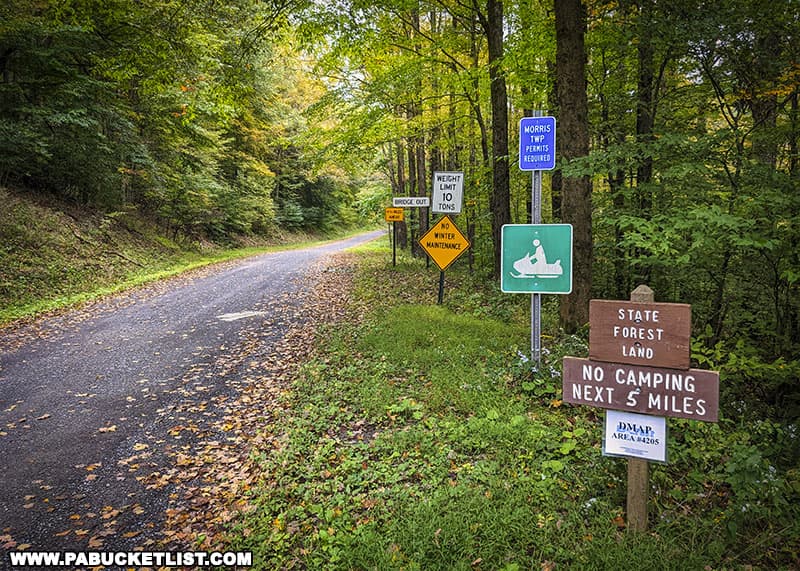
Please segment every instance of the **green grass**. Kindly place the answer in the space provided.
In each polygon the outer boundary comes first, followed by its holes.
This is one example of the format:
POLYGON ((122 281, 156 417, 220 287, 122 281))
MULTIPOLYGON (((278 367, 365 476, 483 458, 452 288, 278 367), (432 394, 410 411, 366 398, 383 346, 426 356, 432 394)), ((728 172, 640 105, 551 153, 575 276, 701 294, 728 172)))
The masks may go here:
POLYGON ((368 309, 364 323, 344 322, 327 331, 314 358, 304 368, 286 402, 289 414, 263 428, 271 437, 271 448, 252 452, 264 478, 249 500, 255 505, 231 531, 230 548, 253 550, 258 568, 453 570, 602 569, 696 569, 791 568, 798 558, 797 486, 796 472, 783 468, 770 496, 761 481, 762 500, 747 495, 747 469, 731 468, 741 461, 760 475, 768 459, 733 444, 753 435, 753 428, 675 421, 670 439, 672 465, 652 466, 651 532, 631 535, 624 529, 625 460, 601 456, 602 414, 596 409, 561 406, 559 366, 563 354, 585 355, 585 339, 558 333, 554 305, 548 300, 543 370, 534 373, 524 358, 529 342, 527 298, 501 294, 492 286, 458 268, 448 271, 444 306, 435 306, 438 271, 426 270, 421 262, 402 257, 395 269, 385 244, 375 243, 361 249, 361 264, 352 305, 368 309), (746 502, 751 513, 740 515, 746 502))

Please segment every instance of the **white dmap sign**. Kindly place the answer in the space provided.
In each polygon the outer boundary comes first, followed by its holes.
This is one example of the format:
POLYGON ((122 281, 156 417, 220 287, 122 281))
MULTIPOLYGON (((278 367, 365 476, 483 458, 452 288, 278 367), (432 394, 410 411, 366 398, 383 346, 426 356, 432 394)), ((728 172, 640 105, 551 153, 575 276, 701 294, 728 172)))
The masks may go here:
POLYGON ((608 410, 606 414, 604 431, 603 454, 609 456, 618 456, 640 458, 652 461, 661 462, 667 462, 667 426, 665 417, 658 417, 612 410, 608 410))

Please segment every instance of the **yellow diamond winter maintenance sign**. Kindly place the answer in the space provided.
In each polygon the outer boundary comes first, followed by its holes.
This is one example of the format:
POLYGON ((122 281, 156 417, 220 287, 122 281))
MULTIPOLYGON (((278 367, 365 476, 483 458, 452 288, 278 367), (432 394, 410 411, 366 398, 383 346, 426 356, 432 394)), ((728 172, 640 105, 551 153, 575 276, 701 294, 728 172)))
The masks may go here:
POLYGON ((470 247, 470 242, 455 225, 449 216, 444 216, 429 229, 419 240, 420 245, 442 271, 443 271, 470 247))

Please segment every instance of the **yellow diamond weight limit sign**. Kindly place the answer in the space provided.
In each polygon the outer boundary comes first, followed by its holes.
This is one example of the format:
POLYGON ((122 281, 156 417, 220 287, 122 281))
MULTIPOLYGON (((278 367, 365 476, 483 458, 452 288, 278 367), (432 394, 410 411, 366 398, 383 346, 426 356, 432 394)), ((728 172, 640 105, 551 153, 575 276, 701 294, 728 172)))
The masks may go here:
POLYGON ((435 223, 418 241, 420 245, 442 271, 449 266, 470 247, 470 242, 460 231, 448 216, 444 216, 435 223))

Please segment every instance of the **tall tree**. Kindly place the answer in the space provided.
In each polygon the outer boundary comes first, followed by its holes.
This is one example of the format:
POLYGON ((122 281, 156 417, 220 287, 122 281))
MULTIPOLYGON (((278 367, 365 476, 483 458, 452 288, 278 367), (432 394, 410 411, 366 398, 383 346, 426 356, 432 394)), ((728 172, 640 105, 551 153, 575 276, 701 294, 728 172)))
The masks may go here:
MULTIPOLYGON (((588 104, 585 71, 586 54, 584 44, 585 22, 585 12, 580 0, 556 0, 555 5, 556 47, 556 78, 559 113, 558 117, 559 127, 557 141, 557 151, 564 162, 588 156, 589 146, 588 104)), ((560 312, 562 325, 567 331, 573 331, 588 322, 588 306, 591 293, 593 251, 592 224, 591 183, 589 176, 563 176, 562 181, 562 200, 561 205, 562 221, 573 225, 573 292, 563 299, 560 312)))
POLYGON ((503 69, 504 33, 503 0, 487 0, 486 13, 477 10, 482 25, 487 38, 492 118, 492 189, 490 199, 490 207, 492 219, 493 265, 494 276, 499 277, 501 257, 501 238, 502 226, 511 222, 510 210, 509 168, 508 153, 508 100, 505 73, 503 69))

